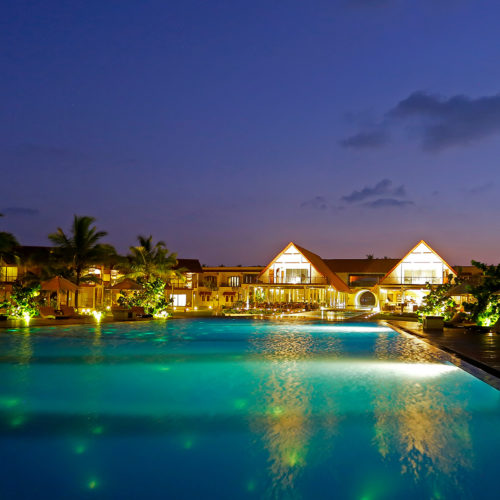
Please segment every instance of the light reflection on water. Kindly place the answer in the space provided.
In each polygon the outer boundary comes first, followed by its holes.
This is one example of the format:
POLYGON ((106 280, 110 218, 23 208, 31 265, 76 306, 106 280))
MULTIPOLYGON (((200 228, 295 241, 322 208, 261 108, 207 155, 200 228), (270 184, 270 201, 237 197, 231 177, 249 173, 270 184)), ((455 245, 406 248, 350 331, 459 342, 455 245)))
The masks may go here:
POLYGON ((377 337, 375 350, 377 358, 385 360, 394 358, 394 352, 404 368, 410 363, 417 375, 415 381, 399 386, 389 393, 378 386, 374 387, 375 443, 380 453, 384 458, 397 457, 401 465, 401 473, 411 475, 416 482, 421 479, 430 480, 442 491, 452 483, 457 494, 462 494, 465 472, 473 466, 472 446, 469 425, 470 416, 466 409, 466 401, 460 401, 461 389, 459 385, 448 385, 446 395, 441 386, 435 383, 426 384, 418 380, 419 373, 432 374, 437 376, 458 370, 455 366, 436 364, 431 353, 421 344, 406 336, 396 336, 390 343, 386 335, 382 334, 377 337))
MULTIPOLYGON (((488 481, 478 481, 489 467, 488 455, 499 443, 499 400, 497 392, 449 363, 444 363, 420 342, 374 324, 342 325, 234 320, 230 321, 175 321, 156 330, 153 323, 56 329, 22 329, 0 336, 0 405, 1 436, 15 442, 24 469, 35 471, 38 464, 29 460, 35 455, 43 437, 50 467, 64 469, 68 483, 61 487, 61 498, 85 489, 115 497, 126 483, 132 492, 141 485, 153 498, 168 488, 174 498, 199 497, 214 487, 218 498, 255 497, 278 498, 330 498, 333 490, 342 498, 402 498, 458 498, 471 496, 475 487, 489 492, 488 481), (181 479, 194 467, 196 485, 181 479), (126 472, 133 464, 134 474, 126 472), (154 463, 145 458, 154 455, 154 463)), ((0 481, 7 485, 16 472, 13 464, 0 475, 0 481)), ((34 473, 34 487, 45 480, 34 473)), ((9 458, 0 450, 2 463, 9 458)))
POLYGON ((266 491, 268 497, 283 497, 294 498, 300 496, 294 484, 302 468, 307 464, 308 446, 313 430, 309 419, 311 410, 310 397, 312 389, 304 379, 304 366, 303 361, 307 359, 313 340, 310 334, 297 334, 292 330, 284 328, 265 336, 256 336, 251 340, 256 351, 263 354, 265 358, 271 365, 264 378, 259 371, 255 375, 259 380, 258 388, 255 395, 255 400, 267 409, 265 421, 259 420, 259 426, 254 426, 256 433, 262 435, 261 439, 268 454, 268 468, 272 486, 266 491))

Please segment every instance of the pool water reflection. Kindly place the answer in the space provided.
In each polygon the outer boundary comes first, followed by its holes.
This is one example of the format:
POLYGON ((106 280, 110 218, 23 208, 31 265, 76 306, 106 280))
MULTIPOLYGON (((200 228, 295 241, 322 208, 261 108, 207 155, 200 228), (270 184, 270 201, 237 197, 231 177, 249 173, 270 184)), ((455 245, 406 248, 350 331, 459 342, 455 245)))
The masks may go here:
POLYGON ((233 319, 187 320, 130 324, 16 329, 0 332, 0 426, 1 440, 0 498, 313 498, 385 499, 390 498, 490 498, 495 495, 500 429, 500 392, 444 360, 418 340, 374 323, 332 325, 320 323, 233 319))

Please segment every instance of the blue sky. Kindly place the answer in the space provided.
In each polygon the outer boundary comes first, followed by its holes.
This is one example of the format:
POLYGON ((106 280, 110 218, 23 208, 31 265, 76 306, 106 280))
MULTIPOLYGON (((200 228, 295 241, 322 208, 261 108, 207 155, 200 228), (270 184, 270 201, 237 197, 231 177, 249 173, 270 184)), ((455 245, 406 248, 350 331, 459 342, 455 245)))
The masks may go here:
POLYGON ((465 264, 472 258, 496 263, 500 262, 500 210, 497 206, 500 121, 500 47, 498 31, 500 4, 490 0, 420 0, 258 1, 46 2, 13 2, 3 6, 0 18, 0 97, 0 158, 2 185, 0 229, 14 232, 22 244, 47 244, 46 235, 58 226, 68 228, 73 214, 93 215, 120 251, 133 244, 136 234, 152 234, 181 256, 197 258, 205 264, 264 264, 291 239, 324 257, 402 256, 418 239, 426 239, 452 263, 465 264))

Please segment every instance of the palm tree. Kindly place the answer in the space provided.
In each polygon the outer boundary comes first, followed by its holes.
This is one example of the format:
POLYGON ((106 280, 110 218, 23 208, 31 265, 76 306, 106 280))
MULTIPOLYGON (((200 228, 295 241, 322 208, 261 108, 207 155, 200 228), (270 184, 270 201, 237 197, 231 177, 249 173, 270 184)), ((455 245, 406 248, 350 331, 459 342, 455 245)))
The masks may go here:
MULTIPOLYGON (((19 245, 19 244, 14 235, 10 233, 6 232, 0 232, 0 265, 7 262, 11 262, 17 260, 17 256, 15 250, 19 245)), ((0 217, 4 216, 1 212, 0 217)), ((2 278, 0 275, 0 281, 2 278)))
POLYGON ((6 232, 0 232, 0 260, 12 258, 15 256, 15 249, 20 245, 13 234, 6 232))
MULTIPOLYGON (((117 254, 111 245, 103 244, 99 244, 98 241, 108 234, 104 231, 98 231, 94 225, 96 218, 88 216, 79 216, 75 215, 74 217, 69 236, 65 234, 63 230, 59 227, 56 233, 52 233, 48 237, 56 247, 56 255, 72 271, 77 287, 83 282, 92 280, 92 277, 84 274, 85 270, 93 264, 103 263, 112 253, 117 254)), ((75 306, 78 307, 78 289, 75 294, 75 306)))
POLYGON ((158 279, 167 280, 171 278, 182 278, 181 270, 175 269, 177 262, 177 253, 170 253, 166 246, 165 242, 160 241, 153 245, 152 236, 146 237, 138 235, 139 246, 130 247, 130 253, 127 257, 129 263, 127 277, 134 279, 139 278, 147 282, 153 279, 158 279))

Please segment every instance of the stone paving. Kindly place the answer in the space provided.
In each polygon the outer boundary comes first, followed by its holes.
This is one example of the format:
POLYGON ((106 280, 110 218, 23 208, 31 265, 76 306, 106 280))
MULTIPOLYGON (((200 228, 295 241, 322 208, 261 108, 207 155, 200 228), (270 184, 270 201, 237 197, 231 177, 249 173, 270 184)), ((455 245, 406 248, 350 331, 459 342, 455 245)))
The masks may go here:
POLYGON ((405 321, 387 321, 387 323, 396 328, 418 336, 428 343, 444 351, 456 356, 462 360, 497 378, 499 383, 491 384, 496 386, 500 385, 500 333, 482 333, 467 331, 463 328, 446 328, 442 331, 423 331, 421 324, 415 322, 405 321))

